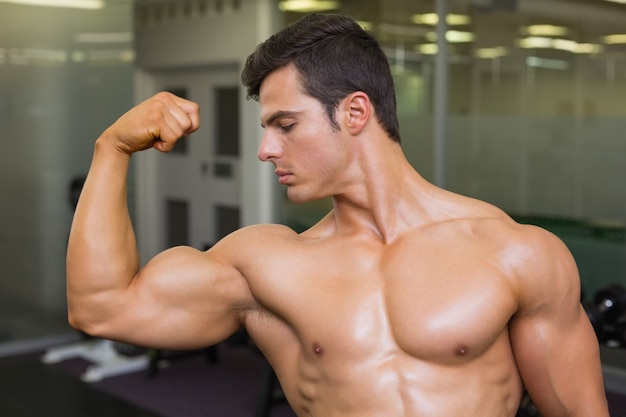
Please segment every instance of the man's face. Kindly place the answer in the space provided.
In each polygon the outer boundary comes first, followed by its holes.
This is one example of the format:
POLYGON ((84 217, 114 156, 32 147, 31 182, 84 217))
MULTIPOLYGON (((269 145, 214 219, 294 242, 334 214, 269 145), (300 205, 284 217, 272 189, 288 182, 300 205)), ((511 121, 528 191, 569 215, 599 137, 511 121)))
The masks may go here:
POLYGON ((287 193, 290 200, 294 202, 306 202, 341 193, 341 175, 349 161, 350 154, 346 139, 341 131, 332 129, 323 107, 319 101, 304 93, 296 70, 288 66, 271 72, 263 82, 260 90, 261 124, 266 129, 258 151, 258 159, 273 163, 280 182, 288 187, 287 193))

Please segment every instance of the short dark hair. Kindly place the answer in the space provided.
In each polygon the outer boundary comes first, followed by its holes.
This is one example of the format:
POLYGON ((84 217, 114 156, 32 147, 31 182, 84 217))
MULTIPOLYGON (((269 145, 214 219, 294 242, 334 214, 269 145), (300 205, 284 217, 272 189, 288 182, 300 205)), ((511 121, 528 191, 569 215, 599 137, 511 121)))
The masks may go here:
POLYGON ((247 97, 258 101, 261 84, 268 74, 277 69, 291 65, 297 70, 305 92, 321 102, 332 125, 338 128, 335 116, 336 107, 343 98, 356 91, 362 91, 368 95, 373 105, 378 121, 391 139, 400 142, 394 85, 388 60, 374 36, 365 30, 351 17, 335 14, 309 14, 278 32, 256 47, 255 51, 248 56, 240 78, 247 89, 247 97))

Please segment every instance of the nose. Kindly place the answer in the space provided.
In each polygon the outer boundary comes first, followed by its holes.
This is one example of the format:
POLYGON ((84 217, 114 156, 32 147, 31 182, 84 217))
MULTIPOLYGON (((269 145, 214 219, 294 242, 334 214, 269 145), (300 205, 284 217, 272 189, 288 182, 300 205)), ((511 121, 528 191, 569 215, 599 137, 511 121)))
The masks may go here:
POLYGON ((258 158, 264 162, 273 160, 282 157, 283 151, 278 139, 273 135, 271 133, 269 129, 266 129, 261 142, 259 146, 258 153, 258 158))

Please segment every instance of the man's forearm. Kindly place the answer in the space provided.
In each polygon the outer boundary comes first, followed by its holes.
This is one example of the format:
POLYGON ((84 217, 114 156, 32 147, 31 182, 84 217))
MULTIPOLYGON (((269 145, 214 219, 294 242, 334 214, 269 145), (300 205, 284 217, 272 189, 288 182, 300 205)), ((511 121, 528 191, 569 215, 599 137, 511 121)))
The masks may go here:
POLYGON ((96 323, 105 318, 108 309, 113 308, 113 303, 105 302, 108 294, 115 294, 116 290, 126 288, 139 269, 139 261, 135 236, 128 211, 127 198, 127 178, 130 156, 118 151, 107 143, 105 133, 96 143, 92 164, 77 206, 70 234, 67 255, 67 286, 70 324, 85 330, 85 326, 96 323))

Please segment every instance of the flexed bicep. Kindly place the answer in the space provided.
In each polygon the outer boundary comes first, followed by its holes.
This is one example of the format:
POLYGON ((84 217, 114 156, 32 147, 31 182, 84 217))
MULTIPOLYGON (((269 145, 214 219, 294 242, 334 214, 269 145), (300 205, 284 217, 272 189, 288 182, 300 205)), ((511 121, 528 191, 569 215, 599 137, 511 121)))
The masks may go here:
POLYGON ((211 254, 188 247, 175 247, 158 255, 142 269, 123 292, 119 294, 116 303, 119 310, 100 329, 99 336, 127 342, 143 346, 172 349, 190 349, 208 346, 223 340, 242 326, 241 313, 245 310, 244 306, 251 304, 252 297, 244 277, 232 266, 212 258, 211 254))

